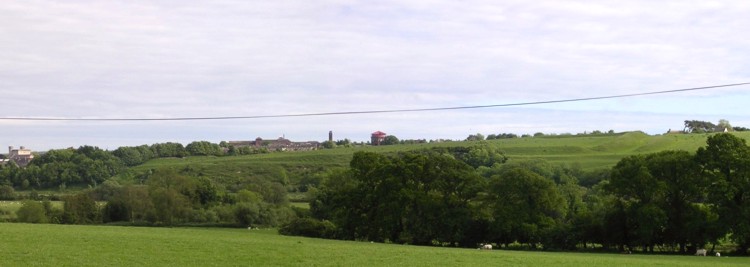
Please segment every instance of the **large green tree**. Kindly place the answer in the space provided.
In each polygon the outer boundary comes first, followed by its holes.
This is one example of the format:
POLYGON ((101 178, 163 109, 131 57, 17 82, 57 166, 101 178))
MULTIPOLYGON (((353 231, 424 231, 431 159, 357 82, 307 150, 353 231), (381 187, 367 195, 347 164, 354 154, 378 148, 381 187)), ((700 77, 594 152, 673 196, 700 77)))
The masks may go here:
POLYGON ((609 215, 611 219, 607 221, 606 228, 615 229, 622 234, 617 236, 620 247, 640 245, 647 249, 652 249, 657 244, 661 243, 662 231, 666 226, 666 214, 658 205, 658 201, 663 199, 666 186, 664 182, 657 179, 649 172, 645 155, 635 155, 624 158, 613 167, 609 182, 605 188, 619 198, 614 210, 609 215))
POLYGON ((170 169, 157 170, 157 171, 149 177, 148 184, 148 193, 152 203, 154 212, 155 222, 163 224, 170 225, 183 221, 189 214, 193 206, 190 197, 194 192, 195 185, 192 180, 170 169))
POLYGON ((66 197, 64 202, 63 221, 64 223, 73 224, 92 224, 100 222, 99 210, 95 201, 85 193, 80 193, 75 195, 66 197))
POLYGON ((468 231, 472 221, 471 202, 482 188, 482 179, 475 173, 473 168, 449 155, 431 151, 405 152, 390 156, 364 152, 355 152, 348 171, 334 173, 324 182, 318 196, 312 206, 313 215, 321 219, 330 219, 339 228, 339 237, 347 239, 362 239, 426 245, 435 242, 447 244, 468 246, 463 238, 468 231))
POLYGON ((708 183, 704 176, 700 174, 700 167, 694 156, 685 151, 665 151, 646 155, 630 156, 622 159, 613 169, 605 188, 615 196, 618 202, 609 214, 621 219, 607 221, 612 224, 604 227, 611 229, 622 229, 622 234, 616 236, 620 246, 640 245, 645 250, 652 251, 655 246, 660 245, 677 246, 681 252, 686 253, 689 245, 701 247, 708 242, 715 241, 721 235, 707 218, 712 217, 708 210, 701 208, 699 203, 703 201, 708 183))
POLYGON ((703 201, 707 181, 704 176, 700 174, 700 168, 694 156, 685 151, 665 151, 646 155, 646 163, 649 171, 653 177, 664 185, 664 190, 661 194, 662 199, 656 202, 664 212, 667 219, 663 232, 664 242, 668 244, 677 244, 682 253, 687 253, 686 247, 689 243, 698 246, 703 246, 708 239, 712 239, 704 220, 706 216, 704 209, 700 209, 697 203, 703 201))
POLYGON ((745 140, 731 134, 722 133, 708 137, 706 147, 699 148, 696 155, 702 166, 704 173, 710 178, 709 198, 719 216, 719 222, 731 233, 731 237, 738 245, 739 253, 746 253, 750 245, 750 151, 745 140))
POLYGON ((515 242, 527 243, 534 247, 541 242, 545 233, 554 228, 559 219, 563 218, 566 210, 565 201, 558 191, 553 181, 526 169, 514 168, 492 177, 487 192, 487 202, 490 206, 492 217, 490 228, 492 235, 492 240, 498 243, 507 244, 515 242))

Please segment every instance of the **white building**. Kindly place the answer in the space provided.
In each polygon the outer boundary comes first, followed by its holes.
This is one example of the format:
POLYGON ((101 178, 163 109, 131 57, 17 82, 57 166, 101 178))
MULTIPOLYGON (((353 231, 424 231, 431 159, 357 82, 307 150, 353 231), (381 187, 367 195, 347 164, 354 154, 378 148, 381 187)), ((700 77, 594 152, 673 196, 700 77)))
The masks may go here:
POLYGON ((27 166, 31 161, 34 157, 31 150, 27 149, 23 146, 22 146, 18 149, 14 149, 14 147, 13 146, 9 146, 9 152, 7 157, 9 161, 11 161, 15 162, 18 166, 23 167, 27 166))

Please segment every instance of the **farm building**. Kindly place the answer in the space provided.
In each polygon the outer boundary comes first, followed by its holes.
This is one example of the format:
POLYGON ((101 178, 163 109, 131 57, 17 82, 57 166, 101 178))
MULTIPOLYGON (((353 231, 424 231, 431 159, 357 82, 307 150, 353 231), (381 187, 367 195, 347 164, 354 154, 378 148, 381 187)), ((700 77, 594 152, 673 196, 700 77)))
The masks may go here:
POLYGON ((236 147, 242 147, 249 146, 257 148, 265 148, 269 150, 286 151, 302 151, 315 150, 319 148, 320 143, 316 141, 298 142, 293 142, 290 140, 283 137, 279 137, 278 139, 270 140, 265 140, 258 136, 254 141, 230 141, 226 143, 236 147))
POLYGON ((22 146, 18 149, 14 149, 13 146, 9 146, 9 152, 7 156, 7 161, 12 161, 16 163, 20 167, 24 167, 28 165, 32 161, 34 157, 31 150, 26 148, 22 146))
POLYGON ((379 131, 375 131, 377 132, 373 132, 371 136, 371 144, 374 145, 380 145, 385 139, 387 135, 386 133, 379 131))

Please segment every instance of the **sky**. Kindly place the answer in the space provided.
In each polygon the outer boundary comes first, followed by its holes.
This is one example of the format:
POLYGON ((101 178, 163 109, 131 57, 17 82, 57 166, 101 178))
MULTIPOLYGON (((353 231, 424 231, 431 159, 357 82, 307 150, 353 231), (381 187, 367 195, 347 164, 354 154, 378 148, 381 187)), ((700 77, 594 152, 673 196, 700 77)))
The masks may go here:
POLYGON ((36 151, 90 145, 112 150, 124 146, 169 142, 222 141, 286 138, 296 141, 326 141, 331 130, 335 139, 368 140, 371 133, 379 130, 403 139, 463 139, 474 133, 490 134, 577 133, 595 130, 634 131, 661 134, 671 129, 682 129, 684 120, 728 121, 735 126, 750 127, 750 85, 605 100, 461 110, 225 120, 175 121, 26 121, 7 118, 44 118, 87 119, 252 116, 506 104, 628 94, 750 82, 750 1, 480 1, 324 1, 236 1, 146 0, 112 1, 4 0, 0 4, 0 145, 30 148, 36 151))

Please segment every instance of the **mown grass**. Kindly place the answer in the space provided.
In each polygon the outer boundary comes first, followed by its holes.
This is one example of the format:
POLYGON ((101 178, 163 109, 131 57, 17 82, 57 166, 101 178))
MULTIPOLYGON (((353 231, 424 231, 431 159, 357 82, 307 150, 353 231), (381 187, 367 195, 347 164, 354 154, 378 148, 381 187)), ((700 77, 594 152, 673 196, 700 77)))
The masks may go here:
POLYGON ((428 247, 290 237, 278 235, 275 230, 259 230, 207 228, 160 228, 138 227, 11 224, 0 224, 0 234, 3 238, 0 249, 4 253, 0 259, 0 266, 481 266, 747 266, 750 262, 747 258, 735 257, 699 257, 693 256, 601 254, 591 253, 567 253, 493 250, 483 251, 472 249, 428 247))

